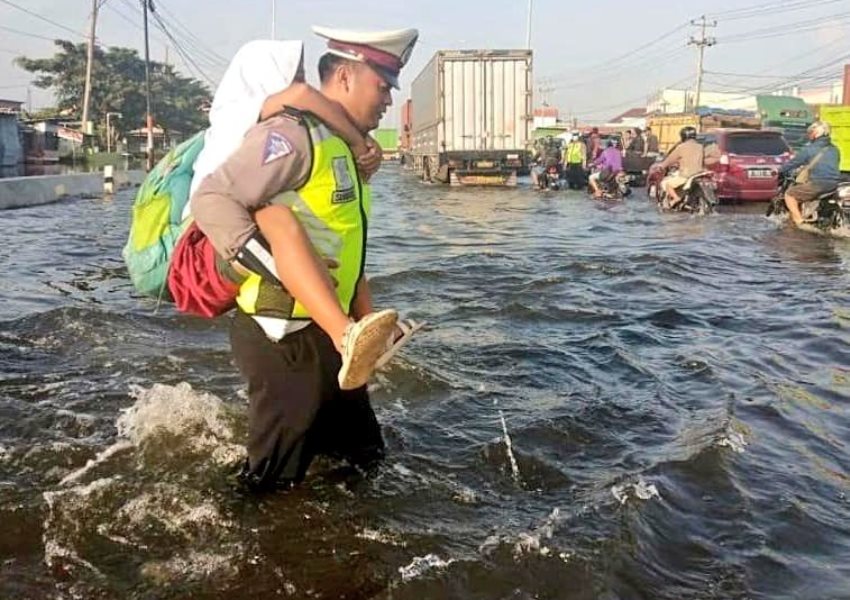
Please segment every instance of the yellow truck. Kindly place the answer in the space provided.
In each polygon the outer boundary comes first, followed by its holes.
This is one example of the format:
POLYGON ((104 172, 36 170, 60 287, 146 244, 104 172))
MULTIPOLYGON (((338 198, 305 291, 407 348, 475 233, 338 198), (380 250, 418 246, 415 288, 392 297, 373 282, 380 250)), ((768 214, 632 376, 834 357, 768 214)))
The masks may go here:
POLYGON ((820 108, 820 119, 828 123, 831 128, 831 135, 833 143, 838 147, 841 155, 841 160, 839 168, 843 172, 850 172, 850 105, 822 105, 820 108))
POLYGON ((649 116, 647 120, 647 124, 659 139, 659 150, 665 154, 676 144, 680 141, 679 131, 686 126, 696 127, 699 132, 715 128, 734 128, 757 129, 761 128, 761 120, 756 117, 712 113, 701 115, 690 113, 681 113, 677 114, 665 114, 649 116))
POLYGON ((790 96, 768 95, 756 95, 755 100, 757 110, 751 113, 717 110, 697 115, 692 113, 684 114, 656 115, 648 118, 648 124, 659 138, 659 147, 662 152, 666 152, 679 141, 679 130, 686 125, 694 126, 700 132, 716 128, 767 129, 781 132, 787 143, 793 148, 798 148, 806 143, 806 128, 814 119, 811 109, 801 98, 790 96))

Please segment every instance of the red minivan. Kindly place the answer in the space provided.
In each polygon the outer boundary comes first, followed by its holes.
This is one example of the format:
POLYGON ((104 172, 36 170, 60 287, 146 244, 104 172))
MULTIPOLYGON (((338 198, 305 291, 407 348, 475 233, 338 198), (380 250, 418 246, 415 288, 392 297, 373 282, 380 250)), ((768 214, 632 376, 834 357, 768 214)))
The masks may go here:
MULTIPOLYGON (((779 131, 722 128, 708 130, 698 136, 698 140, 705 146, 715 144, 720 154, 719 162, 706 167, 715 173, 716 192, 719 199, 737 201, 767 201, 773 198, 778 190, 777 169, 791 158, 791 150, 779 131)), ((663 174, 656 169, 651 169, 648 184, 650 188, 655 183, 655 189, 663 174)))

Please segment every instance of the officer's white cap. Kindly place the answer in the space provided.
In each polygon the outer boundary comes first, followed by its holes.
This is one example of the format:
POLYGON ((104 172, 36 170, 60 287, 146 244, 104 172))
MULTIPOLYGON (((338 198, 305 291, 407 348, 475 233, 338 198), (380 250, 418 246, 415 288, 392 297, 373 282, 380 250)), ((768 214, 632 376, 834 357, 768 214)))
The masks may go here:
POLYGON ((407 63, 418 37, 418 29, 407 29, 388 31, 362 32, 314 26, 313 30, 317 35, 328 39, 328 52, 347 59, 367 63, 373 68, 392 86, 399 89, 398 76, 402 67, 407 63))

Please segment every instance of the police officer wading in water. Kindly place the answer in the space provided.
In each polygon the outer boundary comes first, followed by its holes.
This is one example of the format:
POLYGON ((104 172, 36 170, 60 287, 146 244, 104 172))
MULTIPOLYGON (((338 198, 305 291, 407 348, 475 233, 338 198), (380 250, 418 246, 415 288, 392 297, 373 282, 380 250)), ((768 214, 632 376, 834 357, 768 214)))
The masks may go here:
MULTIPOLYGON (((375 311, 364 268, 371 195, 369 185, 360 179, 352 152, 342 139, 312 115, 286 110, 249 129, 241 146, 200 185, 192 200, 192 213, 200 229, 208 236, 218 254, 249 275, 242 281, 237 300, 239 308, 231 326, 231 343, 236 363, 249 388, 247 462, 243 473, 246 483, 257 489, 284 489, 302 480, 313 458, 319 453, 342 458, 357 466, 367 468, 384 456, 384 442, 364 385, 396 325, 396 311, 375 311)), ((328 50, 318 63, 322 95, 340 105, 363 134, 376 128, 391 100, 391 88, 398 88, 397 78, 419 36, 417 30, 365 33, 313 28, 316 33, 328 39, 328 50)))

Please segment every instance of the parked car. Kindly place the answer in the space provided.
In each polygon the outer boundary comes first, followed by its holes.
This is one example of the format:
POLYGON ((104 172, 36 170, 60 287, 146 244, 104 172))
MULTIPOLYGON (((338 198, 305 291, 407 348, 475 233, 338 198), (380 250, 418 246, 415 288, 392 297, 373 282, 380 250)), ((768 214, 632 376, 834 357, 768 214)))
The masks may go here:
MULTIPOLYGON (((780 132, 765 130, 731 129, 711 129, 698 136, 698 140, 705 146, 715 144, 720 154, 719 162, 705 167, 714 173, 717 197, 721 200, 744 201, 768 201, 776 195, 779 184, 777 173, 779 167, 791 158, 791 150, 780 132)), ((658 186, 664 175, 655 163, 649 170, 648 183, 648 190, 652 198, 657 199, 658 186)))

